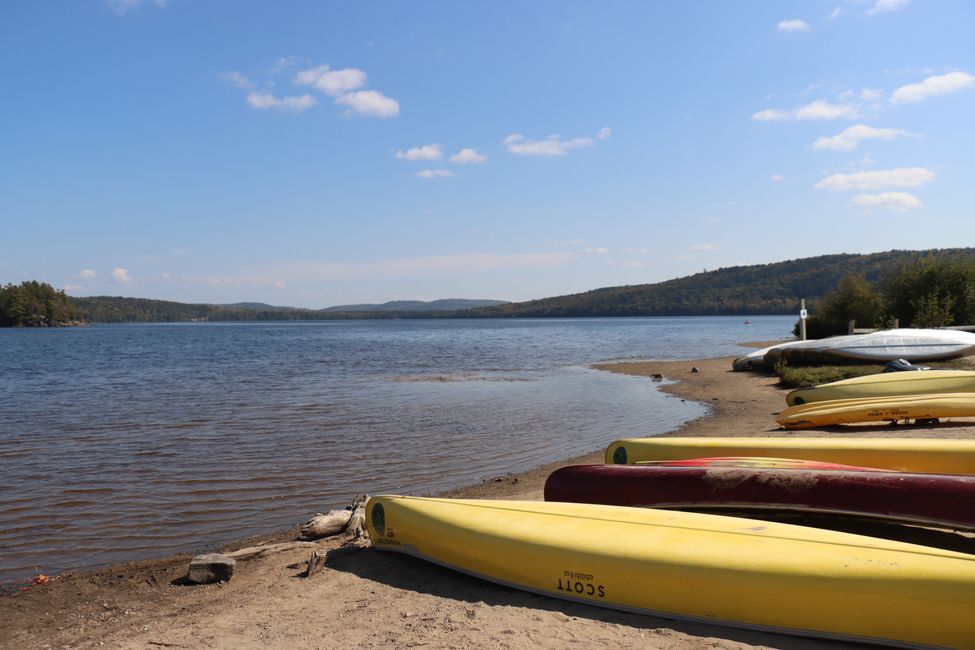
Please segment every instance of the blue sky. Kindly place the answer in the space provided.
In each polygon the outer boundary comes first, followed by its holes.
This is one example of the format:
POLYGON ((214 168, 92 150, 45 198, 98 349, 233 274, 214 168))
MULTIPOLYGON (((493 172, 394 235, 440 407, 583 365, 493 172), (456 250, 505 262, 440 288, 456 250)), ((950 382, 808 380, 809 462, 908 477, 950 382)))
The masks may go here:
POLYGON ((306 307, 391 300, 460 297, 524 300, 619 285, 655 282, 715 268, 828 254, 975 245, 975 46, 975 3, 892 0, 780 2, 258 2, 187 0, 80 0, 60 3, 11 0, 0 4, 0 233, 0 282, 45 281, 74 295, 119 295, 199 302, 255 301, 306 307))

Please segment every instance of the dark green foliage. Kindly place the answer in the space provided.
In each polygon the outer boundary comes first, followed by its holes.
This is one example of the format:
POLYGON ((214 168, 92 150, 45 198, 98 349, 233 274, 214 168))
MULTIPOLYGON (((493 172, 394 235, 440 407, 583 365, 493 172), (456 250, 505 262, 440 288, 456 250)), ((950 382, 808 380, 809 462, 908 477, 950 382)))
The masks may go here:
POLYGON ((953 254, 945 256, 929 256, 903 263, 885 279, 882 285, 890 311, 904 326, 917 327, 935 327, 953 325, 966 325, 975 323, 975 259, 970 255, 953 254))
POLYGON ((776 364, 775 371, 779 378, 779 385, 784 388, 803 388, 860 376, 880 373, 884 371, 884 366, 872 365, 858 365, 838 366, 834 365, 816 366, 790 366, 786 364, 776 364))
POLYGON ((616 316, 744 315, 763 314, 789 314, 798 312, 800 299, 805 298, 811 310, 818 312, 818 301, 839 286, 844 277, 854 274, 869 283, 877 282, 892 269, 921 258, 952 256, 973 259, 975 249, 952 249, 941 251, 893 251, 864 255, 830 255, 770 264, 727 268, 654 284, 606 288, 582 293, 467 311, 458 315, 481 317, 616 316))
MULTIPOLYGON (((883 298, 873 283, 868 282, 864 276, 859 274, 847 274, 840 282, 837 288, 827 293, 817 304, 817 315, 807 320, 807 337, 812 339, 848 333, 849 321, 855 321, 857 326, 863 328, 882 327, 886 320, 886 311, 883 298)), ((794 330, 798 335, 799 323, 794 330)))
POLYGON ((68 324, 75 319, 75 310, 69 299, 63 291, 55 290, 51 285, 34 281, 27 281, 17 285, 9 284, 0 286, 0 326, 56 326, 68 324))

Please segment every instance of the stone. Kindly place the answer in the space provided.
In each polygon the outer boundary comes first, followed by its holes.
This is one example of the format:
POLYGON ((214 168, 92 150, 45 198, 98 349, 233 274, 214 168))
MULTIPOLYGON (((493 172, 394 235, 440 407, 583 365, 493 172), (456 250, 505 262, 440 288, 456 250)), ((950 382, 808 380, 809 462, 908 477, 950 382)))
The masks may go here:
POLYGON ((236 559, 217 553, 211 553, 196 556, 191 560, 187 577, 187 581, 198 584, 206 584, 229 581, 233 574, 236 564, 236 559))

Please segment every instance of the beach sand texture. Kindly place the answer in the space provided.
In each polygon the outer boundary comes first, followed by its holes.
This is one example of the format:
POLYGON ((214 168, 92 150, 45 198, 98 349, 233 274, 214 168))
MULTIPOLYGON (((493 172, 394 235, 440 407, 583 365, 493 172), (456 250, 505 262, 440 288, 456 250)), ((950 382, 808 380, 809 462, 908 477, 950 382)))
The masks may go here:
MULTIPOLYGON (((121 565, 87 574, 67 575, 12 597, 0 597, 0 648, 229 648, 470 648, 697 648, 847 648, 851 645, 617 612, 555 600, 488 583, 405 556, 377 552, 334 539, 319 543, 329 553, 325 569, 308 579, 300 578, 311 550, 302 548, 239 562, 230 583, 191 587, 172 585, 185 575, 189 555, 121 565)), ((785 407, 785 391, 776 387, 776 378, 749 373, 731 373, 731 358, 692 361, 631 363, 596 366, 602 370, 649 376, 658 373, 677 382, 662 388, 679 397, 709 404, 711 414, 688 423, 673 436, 864 436, 965 438, 975 436, 975 418, 927 426, 862 425, 843 429, 788 431, 777 428, 773 415, 785 407)), ((515 476, 505 476, 445 495, 474 498, 541 499, 544 480, 556 466, 602 462, 602 448, 584 457, 549 465, 515 476)), ((944 537, 945 545, 971 553, 975 548, 968 538, 948 533, 920 531, 944 537)), ((295 529, 259 539, 242 540, 226 551, 263 542, 295 539, 295 529)))

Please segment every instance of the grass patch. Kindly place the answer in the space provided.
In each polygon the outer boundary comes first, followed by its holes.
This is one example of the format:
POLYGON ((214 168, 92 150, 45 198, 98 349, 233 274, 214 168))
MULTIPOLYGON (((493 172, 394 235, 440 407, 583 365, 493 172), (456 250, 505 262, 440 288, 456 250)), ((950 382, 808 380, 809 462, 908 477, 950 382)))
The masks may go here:
MULTIPOLYGON (((804 388, 855 377, 880 373, 884 371, 884 366, 875 364, 837 365, 803 366, 790 366, 781 362, 776 365, 774 372, 779 376, 779 385, 784 388, 804 388)), ((969 370, 973 369, 971 358, 965 358, 939 362, 926 362, 917 364, 928 367, 942 369, 962 369, 969 370)))

